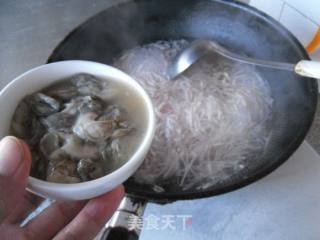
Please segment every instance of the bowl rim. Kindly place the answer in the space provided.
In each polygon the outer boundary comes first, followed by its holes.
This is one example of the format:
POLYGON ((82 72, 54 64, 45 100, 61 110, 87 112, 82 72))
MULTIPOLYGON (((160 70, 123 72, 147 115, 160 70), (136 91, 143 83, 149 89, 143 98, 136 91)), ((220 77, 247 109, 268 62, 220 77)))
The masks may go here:
MULTIPOLYGON (((0 91, 0 98, 9 89, 14 85, 33 74, 39 71, 44 71, 51 68, 59 68, 65 65, 83 65, 84 67, 97 66, 103 68, 105 73, 110 76, 112 80, 117 81, 121 78, 125 84, 129 83, 130 89, 134 89, 134 94, 139 95, 143 100, 147 116, 147 124, 146 131, 140 145, 137 148, 122 166, 107 174, 102 177, 93 180, 77 183, 60 183, 50 182, 33 177, 29 175, 28 180, 27 189, 36 192, 32 187, 41 187, 41 189, 53 190, 54 189, 62 189, 66 190, 78 188, 88 189, 89 186, 98 185, 104 183, 108 180, 112 181, 112 180, 116 181, 116 178, 124 175, 138 164, 142 154, 148 150, 154 136, 156 121, 153 105, 151 99, 143 87, 130 76, 117 68, 104 64, 92 61, 82 60, 66 60, 57 62, 44 64, 31 69, 23 73, 14 79, 0 91), (113 74, 117 77, 111 77, 113 74)), ((86 69, 84 68, 80 73, 86 73, 86 69)), ((61 80, 61 78, 54 80, 56 81, 61 80)), ((89 74, 96 75, 91 73, 89 74)))

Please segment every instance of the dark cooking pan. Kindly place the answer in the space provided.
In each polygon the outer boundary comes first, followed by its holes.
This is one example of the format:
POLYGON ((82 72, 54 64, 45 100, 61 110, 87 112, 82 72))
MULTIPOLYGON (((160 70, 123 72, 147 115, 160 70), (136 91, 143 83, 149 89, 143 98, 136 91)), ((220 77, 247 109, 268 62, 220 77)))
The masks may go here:
MULTIPOLYGON (((179 39, 183 38, 192 39, 201 38, 214 40, 229 49, 237 53, 255 58, 295 63, 302 59, 308 59, 308 55, 295 37, 276 21, 255 9, 243 4, 234 1, 184 0, 141 0, 137 1, 131 1, 111 7, 93 17, 81 25, 72 32, 59 44, 50 57, 48 62, 75 59, 90 60, 108 64, 112 64, 113 60, 123 52, 138 45, 149 43, 158 40, 179 39)), ((175 182, 169 183, 165 192, 159 193, 155 192, 152 186, 140 184, 129 178, 125 185, 127 195, 134 198, 165 203, 169 201, 200 198, 224 193, 247 185, 267 175, 287 160, 303 141, 312 122, 317 102, 317 83, 315 79, 302 78, 290 72, 258 68, 259 73, 269 82, 274 100, 271 136, 264 153, 257 162, 253 159, 250 167, 226 180, 220 182, 205 190, 193 189, 183 191, 175 182)), ((130 206, 131 210, 143 211, 130 206)))

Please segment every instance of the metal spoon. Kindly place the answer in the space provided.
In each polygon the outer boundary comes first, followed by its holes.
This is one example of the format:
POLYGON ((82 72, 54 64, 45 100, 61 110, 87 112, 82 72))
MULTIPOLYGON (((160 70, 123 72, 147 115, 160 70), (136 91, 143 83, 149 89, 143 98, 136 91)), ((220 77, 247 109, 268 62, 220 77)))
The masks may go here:
POLYGON ((211 52, 214 52, 226 58, 236 61, 253 65, 261 66, 276 69, 291 71, 293 71, 299 75, 305 77, 320 78, 320 62, 310 61, 306 60, 302 60, 295 64, 272 61, 255 59, 238 55, 229 51, 213 41, 207 40, 194 40, 188 47, 183 50, 169 67, 167 72, 171 80, 175 78, 186 70, 192 65, 196 62, 202 57, 211 52))

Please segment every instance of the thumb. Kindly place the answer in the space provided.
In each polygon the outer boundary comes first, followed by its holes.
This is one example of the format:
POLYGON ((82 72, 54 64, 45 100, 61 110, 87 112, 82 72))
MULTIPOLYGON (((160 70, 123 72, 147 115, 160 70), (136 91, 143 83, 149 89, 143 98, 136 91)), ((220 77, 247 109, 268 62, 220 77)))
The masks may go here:
POLYGON ((22 141, 14 137, 6 137, 1 140, 0 145, 0 222, 6 218, 19 202, 22 198, 27 183, 27 179, 30 171, 31 159, 30 152, 26 144, 22 141))

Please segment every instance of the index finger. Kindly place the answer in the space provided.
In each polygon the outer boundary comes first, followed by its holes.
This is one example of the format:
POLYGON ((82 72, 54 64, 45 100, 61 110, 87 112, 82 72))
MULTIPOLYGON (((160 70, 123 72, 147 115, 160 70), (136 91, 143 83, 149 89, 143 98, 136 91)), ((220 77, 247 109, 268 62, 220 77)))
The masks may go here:
POLYGON ((116 210, 124 194, 123 186, 121 186, 108 193, 94 199, 90 200, 76 217, 61 231, 57 235, 54 239, 56 240, 73 239, 81 240, 92 239, 95 237, 107 221, 111 218, 113 214, 116 210))

